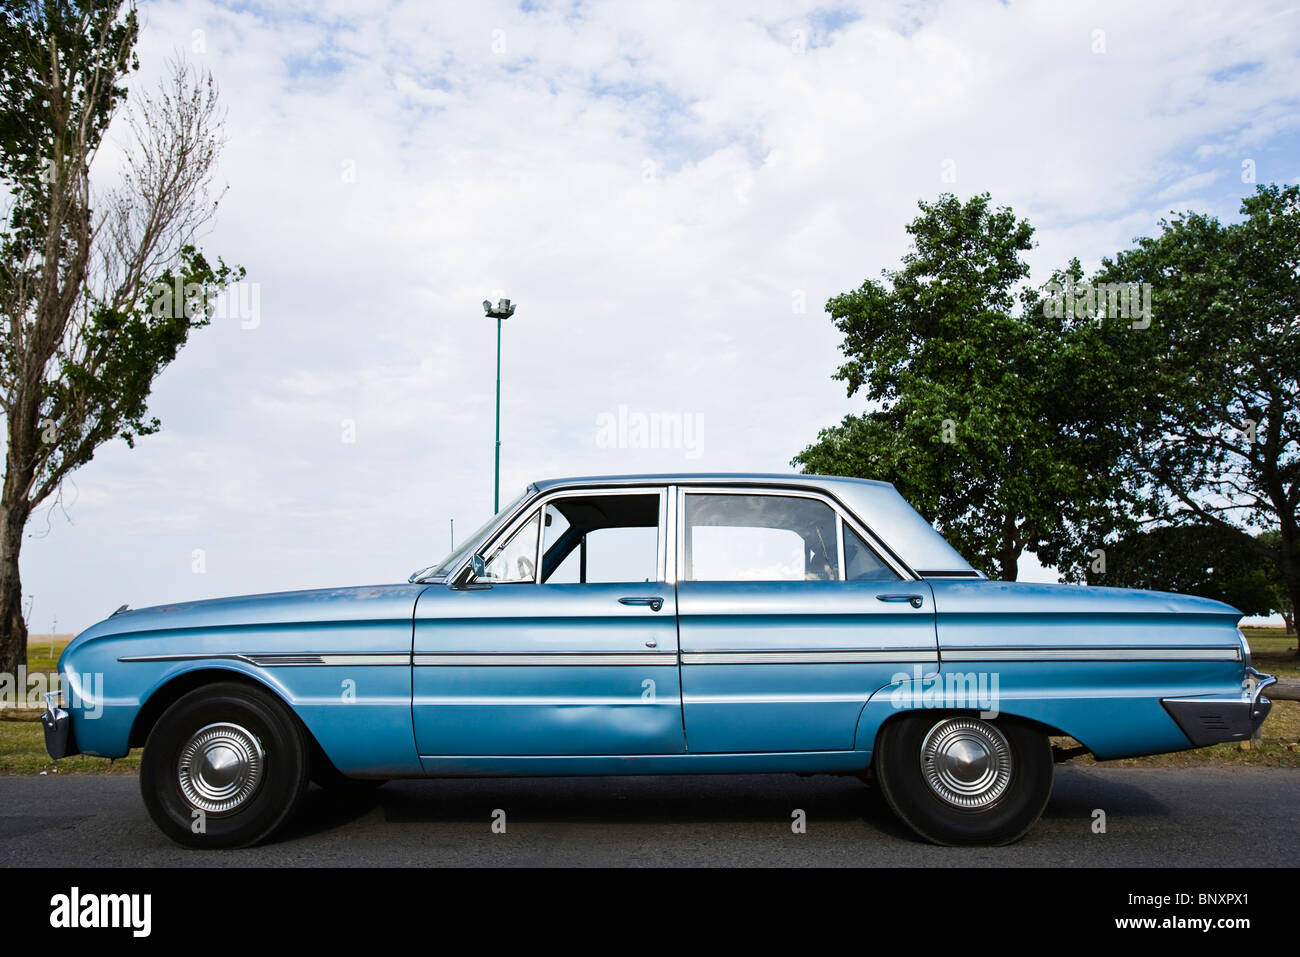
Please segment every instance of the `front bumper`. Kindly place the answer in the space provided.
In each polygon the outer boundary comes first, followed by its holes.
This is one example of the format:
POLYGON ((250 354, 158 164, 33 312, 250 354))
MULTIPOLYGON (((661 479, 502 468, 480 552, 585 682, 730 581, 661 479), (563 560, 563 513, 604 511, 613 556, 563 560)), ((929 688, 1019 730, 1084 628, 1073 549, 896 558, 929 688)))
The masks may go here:
POLYGON ((1224 742, 1249 740, 1271 711, 1271 701, 1262 696, 1263 689, 1277 681, 1275 676, 1263 674, 1247 667, 1248 687, 1243 696, 1212 696, 1162 699, 1162 705, 1196 748, 1224 742))
POLYGON ((46 707, 40 718, 44 730, 45 744, 47 751, 53 759, 58 759, 79 753, 76 747, 72 729, 72 724, 69 712, 59 706, 59 693, 47 693, 45 697, 46 707))

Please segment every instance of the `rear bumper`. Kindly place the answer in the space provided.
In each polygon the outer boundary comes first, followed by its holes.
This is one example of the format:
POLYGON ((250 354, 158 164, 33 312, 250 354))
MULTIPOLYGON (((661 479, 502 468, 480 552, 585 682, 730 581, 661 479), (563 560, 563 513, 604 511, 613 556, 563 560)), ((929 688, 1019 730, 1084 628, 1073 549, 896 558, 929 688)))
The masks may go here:
POLYGON ((1261 694, 1267 686, 1276 682, 1276 678, 1247 668, 1249 686, 1245 694, 1236 696, 1210 696, 1162 699, 1162 705, 1196 748, 1224 742, 1249 740, 1271 711, 1271 702, 1261 694))
POLYGON ((72 729, 72 724, 69 712, 58 705, 59 697, 58 693, 46 693, 46 708, 40 719, 44 732, 46 750, 54 760, 79 753, 76 747, 72 729))

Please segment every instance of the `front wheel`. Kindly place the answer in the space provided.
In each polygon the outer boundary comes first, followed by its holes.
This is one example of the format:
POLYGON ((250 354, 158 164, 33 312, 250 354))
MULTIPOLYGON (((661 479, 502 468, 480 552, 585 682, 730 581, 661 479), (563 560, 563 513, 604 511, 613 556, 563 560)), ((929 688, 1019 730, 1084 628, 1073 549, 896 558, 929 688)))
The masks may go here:
POLYGON ((266 839, 293 815, 306 789, 310 771, 309 740, 299 722, 274 695, 258 688, 235 682, 221 682, 199 688, 181 697, 163 713, 147 739, 141 765, 140 779, 143 798, 151 817, 165 834, 181 845, 203 848, 244 847, 266 839))
POLYGON ((1042 813, 1051 793, 1054 762, 1047 736, 1013 720, 985 721, 975 715, 916 713, 887 722, 878 737, 873 763, 884 798, 900 820, 925 840, 944 845, 1009 844, 1021 838, 1042 813))

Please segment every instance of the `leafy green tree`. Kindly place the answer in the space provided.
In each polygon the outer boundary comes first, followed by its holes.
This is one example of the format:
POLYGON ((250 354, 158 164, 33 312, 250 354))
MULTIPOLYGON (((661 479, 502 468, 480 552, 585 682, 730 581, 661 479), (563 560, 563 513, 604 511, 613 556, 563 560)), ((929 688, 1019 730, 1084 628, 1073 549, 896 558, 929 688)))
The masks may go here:
POLYGON ((1243 531, 1218 525, 1191 524, 1148 528, 1130 534, 1106 547, 1104 565, 1098 562, 1088 574, 1088 584, 1148 589, 1191 594, 1226 602, 1248 615, 1268 615, 1277 609, 1277 590, 1270 565, 1254 539, 1243 531))
POLYGON ((25 660, 26 640, 19 561, 24 528, 34 509, 57 495, 65 476, 90 460, 101 444, 118 436, 129 443, 160 428, 146 408, 152 383, 195 329, 210 320, 213 294, 243 273, 208 261, 193 242, 216 208, 212 179, 221 141, 216 89, 210 80, 175 62, 157 93, 128 98, 125 80, 136 69, 137 15, 133 5, 102 0, 0 1, 0 178, 8 197, 0 213, 0 399, 6 436, 5 474, 0 494, 0 672, 12 672, 25 660), (105 134, 119 116, 128 135, 126 152, 108 189, 90 175, 105 134))
POLYGON ((1126 342, 1130 389, 1138 378, 1147 396, 1115 423, 1129 434, 1130 465, 1138 481, 1156 493, 1147 503, 1154 513, 1171 523, 1276 531, 1276 538, 1253 538, 1263 560, 1275 563, 1293 609, 1300 600, 1300 268, 1300 186, 1262 185, 1241 203, 1242 221, 1225 225, 1205 214, 1187 213, 1162 221, 1159 235, 1137 240, 1134 247, 1102 262, 1096 282, 1148 283, 1153 290, 1153 323, 1126 342))
POLYGON ((1271 559, 1266 566, 1274 597, 1271 603, 1271 609, 1283 618, 1286 634, 1293 634, 1296 630, 1295 607, 1285 580, 1282 575, 1280 566, 1281 546, 1281 535, 1277 530, 1268 530, 1256 536, 1265 552, 1271 559))
MULTIPOLYGON (((933 203, 920 202, 921 214, 907 228, 913 244, 898 268, 830 300, 826 308, 843 337, 844 362, 833 377, 845 382, 849 396, 861 394, 871 408, 826 430, 792 462, 804 471, 888 480, 972 562, 993 577, 1014 580, 1020 555, 1028 549, 1048 564, 1079 569, 1103 538, 1130 529, 1138 507, 1122 472, 1123 441, 1111 424, 1131 400, 1114 376, 1129 328, 1051 308, 1036 289, 1023 288, 1030 272, 1022 255, 1032 247, 1033 228, 1007 208, 992 209, 987 193, 965 202, 947 193, 933 203)), ((1066 273, 1082 278, 1077 262, 1066 273)))

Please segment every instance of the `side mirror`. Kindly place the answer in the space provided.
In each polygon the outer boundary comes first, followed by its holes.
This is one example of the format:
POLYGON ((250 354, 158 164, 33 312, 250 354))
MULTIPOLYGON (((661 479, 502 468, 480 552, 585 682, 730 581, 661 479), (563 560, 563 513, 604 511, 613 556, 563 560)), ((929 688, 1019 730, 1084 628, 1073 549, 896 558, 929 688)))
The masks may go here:
POLYGON ((476 579, 480 579, 486 577, 486 564, 480 555, 474 554, 471 560, 471 566, 473 574, 476 579))

